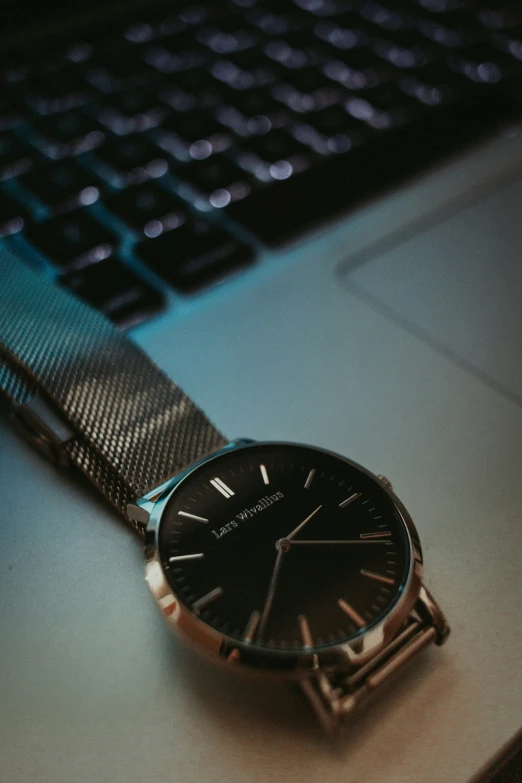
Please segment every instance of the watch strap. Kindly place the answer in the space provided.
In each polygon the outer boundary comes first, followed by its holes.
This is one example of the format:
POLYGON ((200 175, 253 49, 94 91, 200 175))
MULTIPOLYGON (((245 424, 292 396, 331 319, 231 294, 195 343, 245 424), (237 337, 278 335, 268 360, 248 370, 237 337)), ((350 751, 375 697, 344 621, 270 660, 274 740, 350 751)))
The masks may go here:
POLYGON ((398 670, 425 647, 432 643, 439 645, 444 643, 450 631, 448 624, 437 603, 425 587, 421 586, 419 596, 404 625, 386 646, 364 663, 345 673, 339 672, 330 673, 320 670, 301 681, 301 687, 328 733, 333 734, 341 730, 351 714, 357 709, 398 670))
POLYGON ((137 345, 102 315, 8 252, 3 252, 0 261, 0 390, 26 429, 37 423, 33 439, 53 449, 84 473, 122 514, 126 515, 127 506, 199 458, 225 445, 226 439, 181 389, 161 371, 137 345))

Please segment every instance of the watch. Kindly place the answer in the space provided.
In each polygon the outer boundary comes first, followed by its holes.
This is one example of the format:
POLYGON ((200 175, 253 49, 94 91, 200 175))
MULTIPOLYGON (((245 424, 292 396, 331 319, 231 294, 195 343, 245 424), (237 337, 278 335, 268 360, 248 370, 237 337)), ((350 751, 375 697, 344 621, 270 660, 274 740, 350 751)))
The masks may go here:
POLYGON ((422 582, 422 551, 414 524, 386 478, 377 476, 352 461, 324 449, 292 443, 227 440, 192 401, 134 343, 103 316, 7 252, 0 258, 0 391, 21 434, 55 464, 80 469, 144 539, 147 583, 165 620, 178 635, 208 657, 232 669, 287 679, 302 688, 328 732, 341 728, 347 717, 402 665, 430 643, 443 644, 450 630, 442 612, 422 582))

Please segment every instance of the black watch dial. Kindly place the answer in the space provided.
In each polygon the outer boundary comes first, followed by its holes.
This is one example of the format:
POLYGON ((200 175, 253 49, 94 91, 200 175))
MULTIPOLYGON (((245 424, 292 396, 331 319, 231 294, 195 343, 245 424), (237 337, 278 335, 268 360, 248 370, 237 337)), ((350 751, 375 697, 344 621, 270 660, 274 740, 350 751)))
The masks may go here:
POLYGON ((225 453, 197 469, 181 482, 166 506, 159 529, 159 553, 167 579, 180 600, 198 617, 224 635, 252 646, 286 651, 307 651, 342 643, 364 632, 383 617, 398 599, 408 578, 411 558, 409 536, 398 510, 377 480, 342 458, 314 448, 283 444, 255 444, 225 453))

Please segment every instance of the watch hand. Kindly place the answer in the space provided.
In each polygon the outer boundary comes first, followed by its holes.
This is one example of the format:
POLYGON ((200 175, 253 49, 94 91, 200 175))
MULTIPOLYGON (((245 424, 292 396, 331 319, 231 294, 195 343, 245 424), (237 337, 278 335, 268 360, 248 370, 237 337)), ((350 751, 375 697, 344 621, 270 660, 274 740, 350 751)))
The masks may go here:
POLYGON ((390 542, 376 540, 297 540, 289 542, 292 546, 296 545, 319 544, 385 544, 390 542))
POLYGON ((284 552, 283 548, 278 548, 278 552, 276 558, 274 567, 265 603, 258 627, 258 635, 261 636, 264 630, 272 605, 275 594, 276 586, 284 552))
POLYGON ((287 541, 290 541, 308 521, 322 508, 322 505, 319 506, 289 534, 283 538, 287 541))

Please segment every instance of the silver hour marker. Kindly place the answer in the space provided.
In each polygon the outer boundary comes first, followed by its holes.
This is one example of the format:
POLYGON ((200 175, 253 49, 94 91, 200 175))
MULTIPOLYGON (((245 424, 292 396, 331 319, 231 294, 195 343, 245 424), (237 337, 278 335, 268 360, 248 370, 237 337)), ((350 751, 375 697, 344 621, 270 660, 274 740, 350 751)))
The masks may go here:
POLYGON ((360 538, 363 539, 376 539, 384 537, 388 537, 392 535, 390 531, 381 531, 383 532, 370 533, 360 534, 360 538))
POLYGON ((387 577, 383 575, 372 572, 365 569, 361 569, 360 573, 363 575, 380 582, 387 584, 394 585, 394 579, 387 577))
POLYGON ((216 477, 209 482, 226 498, 229 498, 235 494, 222 480, 216 477))
POLYGON ((174 556, 169 558, 169 562, 178 562, 182 561, 200 559, 204 557, 204 553, 196 553, 192 554, 174 556))
POLYGON ((304 615, 299 615, 298 620, 303 641, 303 645, 306 647, 313 647, 313 640, 310 629, 307 619, 304 615))
POLYGON ((254 610, 251 615, 248 622, 243 636, 243 640, 248 643, 252 643, 260 618, 260 611, 254 610))
POLYGON ((267 485, 270 483, 265 465, 261 464, 260 469, 265 485, 267 485))
POLYGON ((192 604, 192 608, 195 613, 197 613, 203 608, 218 598, 224 593, 223 588, 217 587, 205 595, 200 598, 192 604))
POLYGON ((204 523, 208 523, 209 520, 205 518, 184 511, 180 511, 179 510, 178 515, 191 519, 204 523))
POLYGON ((338 599, 338 605, 347 615, 353 622, 361 628, 368 624, 361 615, 349 604, 343 599, 338 599))
POLYGON ((308 489, 310 487, 312 482, 315 475, 316 470, 315 469, 311 469, 304 485, 304 488, 308 489))
POLYGON ((342 502, 339 505, 340 509, 345 507, 352 502, 360 497, 361 497, 361 493, 354 493, 342 502))

